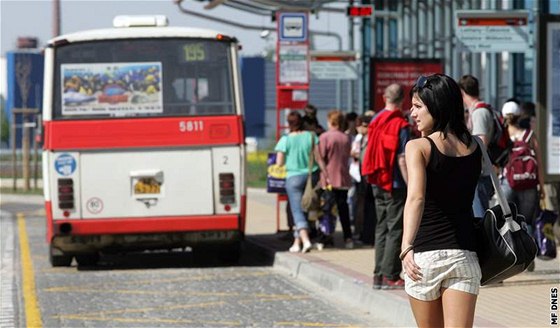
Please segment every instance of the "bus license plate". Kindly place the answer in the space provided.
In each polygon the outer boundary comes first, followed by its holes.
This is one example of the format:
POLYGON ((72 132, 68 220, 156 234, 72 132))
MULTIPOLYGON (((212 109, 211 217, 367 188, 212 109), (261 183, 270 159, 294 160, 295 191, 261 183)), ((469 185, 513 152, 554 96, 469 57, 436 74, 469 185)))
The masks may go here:
POLYGON ((134 195, 140 195, 138 196, 147 195, 159 195, 161 192, 161 183, 159 183, 155 178, 149 177, 151 178, 141 178, 137 180, 134 184, 134 189, 133 187, 134 195))

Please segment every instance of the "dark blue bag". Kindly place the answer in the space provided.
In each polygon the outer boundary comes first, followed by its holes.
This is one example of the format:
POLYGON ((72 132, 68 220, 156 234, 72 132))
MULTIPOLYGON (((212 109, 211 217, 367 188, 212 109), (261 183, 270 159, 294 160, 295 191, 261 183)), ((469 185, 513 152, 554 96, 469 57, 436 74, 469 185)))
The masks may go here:
POLYGON ((319 225, 321 233, 326 236, 332 235, 334 233, 336 226, 336 217, 333 215, 329 213, 325 213, 320 217, 319 221, 319 225))
POLYGON ((553 230, 553 226, 557 219, 559 214, 549 210, 541 210, 535 221, 534 236, 538 249, 537 257, 542 260, 551 260, 556 258, 557 252, 554 233, 553 230))
POLYGON ((286 193, 285 187, 286 177, 286 173, 285 166, 278 166, 276 163, 276 159, 277 153, 269 153, 267 161, 267 193, 286 193))

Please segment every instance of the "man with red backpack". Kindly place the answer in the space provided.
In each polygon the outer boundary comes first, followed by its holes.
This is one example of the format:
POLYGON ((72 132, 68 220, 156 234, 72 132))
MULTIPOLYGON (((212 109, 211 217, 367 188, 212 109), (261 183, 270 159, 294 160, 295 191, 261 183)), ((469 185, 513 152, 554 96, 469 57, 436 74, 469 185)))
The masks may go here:
POLYGON ((372 119, 368 127, 368 143, 363 157, 362 168, 362 174, 372 186, 377 220, 375 230, 375 265, 373 275, 373 289, 404 289, 404 281, 399 277, 403 266, 399 256, 403 230, 403 215, 407 189, 406 182, 407 176, 405 156, 405 145, 410 139, 410 126, 404 117, 401 110, 404 97, 404 88, 398 84, 392 84, 386 87, 383 96, 385 108, 377 113, 372 119))
MULTIPOLYGON (((463 102, 465 106, 465 110, 468 110, 468 118, 467 125, 472 135, 479 137, 489 149, 490 142, 494 136, 494 115, 490 106, 486 104, 479 99, 479 86, 478 79, 471 75, 464 75, 458 82, 463 98, 463 102)), ((475 193, 473 204, 474 217, 483 217, 485 212, 489 207, 489 201, 493 194, 493 189, 490 177, 486 172, 480 176, 475 193)))

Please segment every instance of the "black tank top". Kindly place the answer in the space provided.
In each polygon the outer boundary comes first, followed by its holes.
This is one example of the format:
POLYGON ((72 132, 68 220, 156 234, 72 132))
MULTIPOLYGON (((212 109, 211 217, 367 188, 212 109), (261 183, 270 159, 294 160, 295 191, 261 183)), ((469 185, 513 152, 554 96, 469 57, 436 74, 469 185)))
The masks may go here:
POLYGON ((479 145, 470 155, 459 157, 452 157, 442 154, 438 149, 432 139, 427 138, 431 145, 430 158, 426 169, 427 175, 425 202, 423 216, 414 243, 414 252, 419 252, 443 249, 461 249, 475 251, 474 231, 472 206, 476 186, 481 170, 481 158, 482 154, 479 145))

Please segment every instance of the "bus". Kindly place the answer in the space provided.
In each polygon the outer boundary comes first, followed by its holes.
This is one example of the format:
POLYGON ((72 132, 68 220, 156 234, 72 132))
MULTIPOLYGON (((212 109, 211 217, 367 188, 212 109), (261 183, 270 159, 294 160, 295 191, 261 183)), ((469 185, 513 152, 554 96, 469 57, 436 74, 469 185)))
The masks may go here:
POLYGON ((210 30, 168 26, 166 16, 116 16, 112 28, 84 31, 59 36, 49 41, 45 49, 43 113, 43 148, 42 159, 49 259, 52 266, 70 266, 74 257, 79 265, 93 265, 99 261, 100 253, 174 249, 213 250, 224 260, 237 261, 244 236, 246 211, 245 161, 243 102, 237 51, 239 47, 236 38, 210 30))

